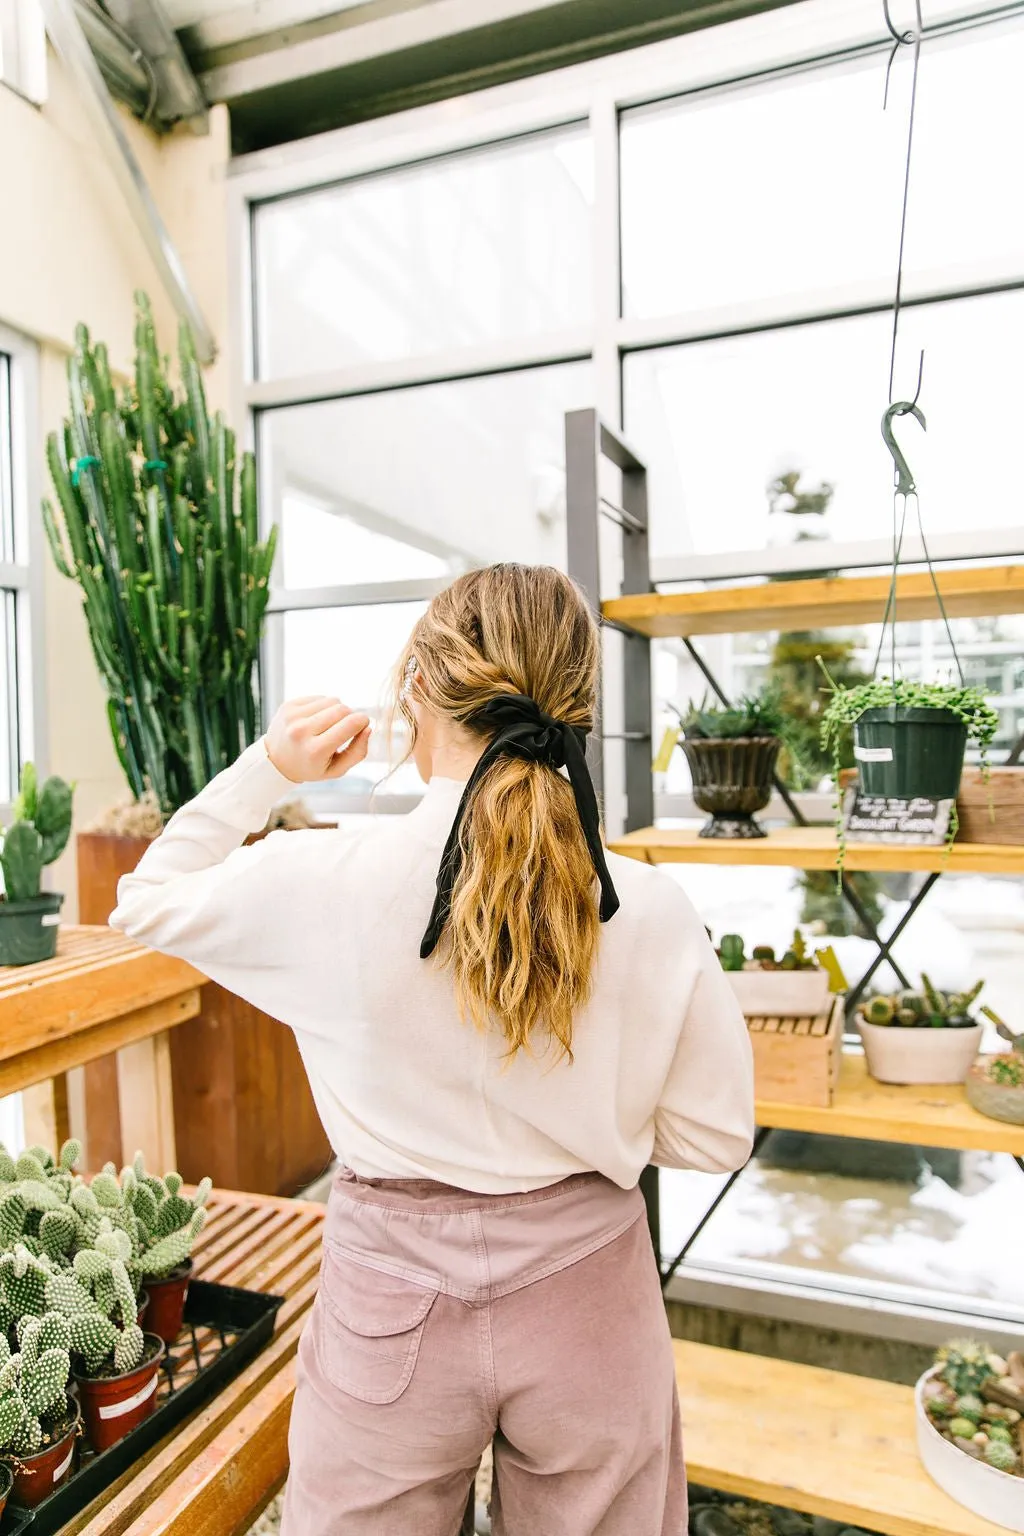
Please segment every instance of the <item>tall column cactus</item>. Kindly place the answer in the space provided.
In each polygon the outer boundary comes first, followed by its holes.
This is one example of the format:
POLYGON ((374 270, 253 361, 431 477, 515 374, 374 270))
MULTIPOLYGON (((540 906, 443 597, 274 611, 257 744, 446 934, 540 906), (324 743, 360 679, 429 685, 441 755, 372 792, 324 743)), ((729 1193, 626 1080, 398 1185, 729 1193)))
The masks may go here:
POLYGON ((107 691, 110 725, 122 765, 136 798, 152 789, 166 815, 188 800, 259 734, 258 651, 276 539, 276 528, 263 543, 258 532, 255 465, 251 453, 243 454, 236 478, 235 438, 219 414, 209 417, 192 335, 184 322, 179 333, 180 392, 174 393, 159 354, 149 301, 137 293, 135 378, 128 391, 115 392, 104 344, 92 345, 87 328, 79 325, 69 369, 70 412, 62 434, 51 434, 46 453, 59 510, 44 502, 44 524, 58 569, 80 584, 95 658, 107 691))

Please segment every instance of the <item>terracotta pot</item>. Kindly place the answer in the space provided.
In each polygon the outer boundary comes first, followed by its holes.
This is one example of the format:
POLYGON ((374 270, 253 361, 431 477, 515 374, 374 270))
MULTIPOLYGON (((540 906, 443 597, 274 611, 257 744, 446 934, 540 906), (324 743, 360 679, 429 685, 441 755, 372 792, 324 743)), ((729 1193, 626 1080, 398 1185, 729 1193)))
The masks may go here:
POLYGON ((34 1508, 68 1480, 72 1472, 77 1438, 80 1432, 81 1414, 79 1402, 69 1397, 68 1404, 72 1417, 69 1427, 61 1437, 45 1449, 32 1455, 18 1457, 19 1464, 14 1476, 13 1501, 26 1508, 34 1508))
POLYGON ((924 1404, 924 1390, 939 1368, 934 1366, 919 1379, 915 1393, 915 1409, 918 1451, 923 1465, 931 1477, 951 1498, 983 1519, 1013 1532, 1024 1533, 1024 1478, 1000 1471, 973 1457, 946 1439, 929 1420, 924 1404))
POLYGON ((184 1309, 193 1268, 193 1260, 189 1260, 166 1277, 158 1279, 151 1278, 147 1279, 148 1304, 145 1310, 144 1327, 168 1344, 174 1343, 182 1329, 184 1309))
POLYGON ((869 1072, 879 1081, 886 1083, 940 1085, 960 1083, 964 1081, 980 1047, 983 1029, 980 1024, 969 1027, 918 1027, 895 1025, 872 1025, 858 1015, 857 1024, 863 1041, 869 1072))
POLYGON ((2 1517, 8 1501, 13 1485, 13 1473, 8 1463, 0 1462, 0 1517, 2 1517))
POLYGON ((75 1374, 86 1433, 93 1449, 98 1453, 107 1450, 149 1417, 154 1409, 162 1362, 166 1351, 164 1341, 151 1334, 145 1334, 147 1345, 155 1347, 140 1366, 116 1376, 97 1378, 75 1374))
POLYGON ((768 805, 772 794, 774 769, 780 746, 779 738, 763 738, 709 739, 694 738, 681 742, 691 773, 693 798, 699 809, 711 813, 699 834, 703 838, 760 838, 767 835, 752 814, 768 805))
POLYGON ((966 1098, 977 1111, 991 1118, 1013 1124, 1024 1125, 1024 1087, 992 1082, 983 1074, 984 1058, 970 1070, 965 1081, 966 1098))

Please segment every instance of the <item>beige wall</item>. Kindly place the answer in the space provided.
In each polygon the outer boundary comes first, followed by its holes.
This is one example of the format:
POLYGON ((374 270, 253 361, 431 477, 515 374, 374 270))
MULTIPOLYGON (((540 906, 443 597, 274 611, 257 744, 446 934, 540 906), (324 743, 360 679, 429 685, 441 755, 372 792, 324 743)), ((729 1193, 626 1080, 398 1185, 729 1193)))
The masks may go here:
MULTIPOLYGON (((44 489, 43 443, 66 412, 65 366, 76 323, 85 322, 96 339, 106 340, 114 368, 127 372, 132 358, 132 294, 140 286, 150 293, 163 346, 173 352, 177 320, 144 245, 59 59, 49 54, 49 100, 38 109, 0 85, 0 205, 4 213, 4 233, 0 243, 0 321, 39 344, 39 440, 33 447, 44 489)), ((76 781, 76 821, 79 826, 128 793, 108 733, 104 697, 91 657, 77 586, 59 577, 45 553, 45 654, 42 658, 49 744, 47 768, 76 781)), ((207 137, 180 131, 161 139, 125 116, 127 133, 219 345, 224 341, 227 292, 224 173, 229 151, 227 109, 215 108, 207 137)), ((55 887, 68 893, 68 917, 75 916, 73 849, 55 869, 55 887)), ((226 360, 222 352, 207 381, 212 404, 223 404, 227 395, 226 360)))

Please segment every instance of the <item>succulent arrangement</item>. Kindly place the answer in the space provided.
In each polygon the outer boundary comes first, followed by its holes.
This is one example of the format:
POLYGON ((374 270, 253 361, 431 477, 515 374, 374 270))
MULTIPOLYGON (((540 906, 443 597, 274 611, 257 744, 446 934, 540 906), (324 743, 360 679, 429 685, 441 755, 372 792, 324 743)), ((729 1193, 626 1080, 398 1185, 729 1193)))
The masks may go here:
POLYGON ((258 653, 275 547, 275 530, 261 542, 258 525, 255 461, 247 452, 236 465, 236 440, 219 415, 209 416, 192 336, 184 323, 179 334, 180 392, 173 391, 158 349, 149 301, 136 295, 135 378, 124 392, 115 390, 105 349, 80 325, 68 368, 70 413, 62 431, 49 437, 46 455, 60 513, 44 503, 44 524, 58 570, 80 585, 94 655, 107 692, 110 726, 122 766, 135 797, 154 791, 165 816, 186 802, 259 735, 258 653))
POLYGON ((915 709, 924 708, 948 711, 956 716, 966 728, 968 737, 980 750, 983 768, 987 762, 987 751, 998 729, 999 719, 997 712, 980 691, 973 687, 920 683, 903 679, 882 677, 851 687, 837 686, 826 670, 825 674, 830 688, 830 698, 821 718, 821 746, 832 755, 834 781, 838 784, 843 732, 852 725, 869 709, 915 709))
POLYGON ((56 860, 66 847, 71 831, 73 789, 62 779, 53 775, 39 785, 34 765, 27 761, 22 768, 19 794, 14 804, 12 823, 4 832, 0 863, 3 871, 5 898, 8 902, 23 902, 39 895, 43 868, 56 860))
POLYGON ((970 1010, 986 983, 979 981, 966 992, 945 992, 935 987, 928 976, 922 972, 920 990, 903 990, 893 994, 876 994, 862 1004, 858 1012, 868 1024, 901 1028, 973 1028, 977 1023, 970 1010))
POLYGON ((1016 1352, 1005 1360, 979 1343, 969 1339, 952 1342, 937 1353, 937 1372, 924 1386, 924 1406, 932 1427, 966 1454, 1010 1475, 1024 1476, 1024 1353, 1016 1352))
POLYGON ((819 967, 818 956, 809 951, 802 931, 795 929, 791 944, 778 959, 772 946, 753 946, 749 960, 746 956, 744 941, 739 934, 724 934, 718 948, 719 959, 724 971, 737 972, 747 969, 788 972, 814 970, 819 967))
POLYGON ((685 711, 676 710, 685 737, 703 740, 719 739, 784 738, 790 725, 782 705, 780 691, 772 685, 757 694, 743 696, 734 707, 715 704, 706 697, 698 704, 691 700, 685 711))

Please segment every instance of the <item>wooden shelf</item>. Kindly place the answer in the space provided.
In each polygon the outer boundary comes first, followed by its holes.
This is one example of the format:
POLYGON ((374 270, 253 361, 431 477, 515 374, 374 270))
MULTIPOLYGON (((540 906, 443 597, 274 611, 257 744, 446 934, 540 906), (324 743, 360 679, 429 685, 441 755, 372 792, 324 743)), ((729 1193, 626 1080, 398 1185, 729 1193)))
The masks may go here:
MULTIPOLYGON (((652 864, 667 863, 788 867, 812 870, 831 870, 837 868, 837 841, 832 828, 792 826, 770 831, 764 839, 702 839, 697 828, 644 828, 612 840, 611 851, 652 864)), ((943 846, 861 843, 848 841, 844 867, 849 871, 897 872, 901 871, 1023 875, 1024 871, 1024 845, 955 843, 948 850, 943 846)))
MULTIPOLYGON (((743 587, 721 587, 682 593, 652 593, 623 597, 603 603, 604 618, 651 637, 662 637, 841 627, 881 623, 891 582, 888 574, 863 577, 840 577, 771 582, 743 587)), ((938 571, 938 584, 950 618, 1003 615, 1024 612, 1024 565, 948 568, 938 571)), ((897 582, 897 616, 900 621, 933 619, 941 616, 928 572, 902 572, 897 582)))
POLYGON ((894 1536, 1004 1536, 1006 1531, 973 1514, 946 1495, 927 1475, 917 1453, 913 1388, 903 1385, 676 1339, 674 1347, 689 1476, 694 1483, 894 1536))
POLYGON ((980 1115, 967 1101, 962 1085, 924 1086, 898 1086, 879 1083, 868 1074, 865 1058, 855 1052, 844 1053, 833 1105, 827 1108, 757 1100, 756 1119, 760 1127, 951 1149, 1001 1152, 1024 1158, 1024 1128, 980 1115))

